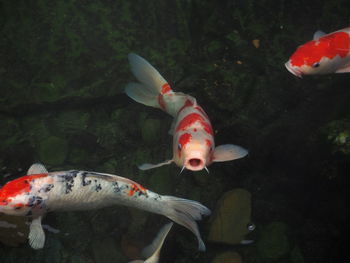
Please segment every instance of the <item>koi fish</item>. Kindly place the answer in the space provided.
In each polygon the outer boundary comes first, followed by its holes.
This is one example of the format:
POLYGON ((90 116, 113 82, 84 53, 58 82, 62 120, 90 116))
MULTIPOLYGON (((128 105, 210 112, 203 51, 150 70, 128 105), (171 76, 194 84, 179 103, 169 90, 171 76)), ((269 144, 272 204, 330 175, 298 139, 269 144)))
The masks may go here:
POLYGON ((350 72, 350 27, 327 34, 321 31, 316 31, 312 40, 299 47, 285 64, 288 71, 298 77, 302 77, 302 75, 338 73, 345 73, 350 72))
POLYGON ((142 257, 143 256, 148 258, 144 261, 142 260, 135 260, 128 262, 131 263, 158 263, 160 255, 160 251, 166 237, 170 230, 173 225, 173 223, 171 222, 162 227, 159 232, 155 239, 154 239, 150 245, 143 249, 142 253, 142 257))
POLYGON ((139 184, 126 178, 110 174, 92 172, 75 170, 55 172, 48 172, 44 166, 40 164, 33 164, 28 170, 27 175, 11 181, 4 185, 0 190, 0 213, 19 216, 28 216, 33 218, 29 228, 29 243, 33 249, 39 249, 43 248, 45 241, 45 236, 41 222, 43 217, 47 212, 54 211, 64 211, 87 210, 97 209, 114 205, 123 205, 137 208, 165 216, 177 223, 187 228, 195 234, 198 240, 199 246, 199 250, 205 251, 205 246, 202 240, 195 220, 200 220, 202 216, 210 214, 210 210, 198 202, 171 196, 164 196, 150 191, 146 189, 139 184))
POLYGON ((144 164, 139 166, 139 169, 144 170, 155 168, 175 162, 178 166, 189 170, 196 171, 206 169, 213 162, 219 162, 228 161, 244 157, 248 152, 244 148, 232 144, 228 144, 215 147, 213 129, 209 119, 202 107, 198 105, 196 99, 189 95, 179 92, 174 92, 166 81, 154 67, 141 57, 132 53, 128 56, 132 71, 135 76, 141 83, 130 83, 126 86, 125 91, 128 96, 134 100, 145 105, 161 109, 174 117, 173 123, 169 132, 173 137, 173 158, 158 164, 144 164))

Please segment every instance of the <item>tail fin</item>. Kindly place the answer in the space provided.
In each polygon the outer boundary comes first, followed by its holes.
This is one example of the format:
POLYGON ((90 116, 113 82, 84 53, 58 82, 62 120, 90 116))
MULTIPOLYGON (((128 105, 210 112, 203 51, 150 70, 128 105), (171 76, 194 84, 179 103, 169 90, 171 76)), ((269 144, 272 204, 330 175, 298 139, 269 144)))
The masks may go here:
POLYGON ((204 216, 210 215, 211 211, 206 207, 198 202, 191 200, 184 199, 171 196, 162 196, 162 199, 166 202, 167 206, 171 209, 169 213, 165 215, 170 219, 179 224, 187 228, 195 234, 198 240, 199 246, 199 250, 205 251, 205 245, 200 235, 196 221, 197 220, 201 220, 203 215, 204 216))
POLYGON ((173 222, 172 222, 163 226, 159 231, 157 235, 154 239, 151 244, 146 247, 142 250, 142 256, 147 259, 144 263, 149 263, 158 262, 161 248, 173 224, 173 222))
POLYGON ((158 95, 167 92, 171 90, 167 82, 153 66, 141 57, 133 53, 129 53, 128 57, 131 68, 131 70, 136 78, 141 82, 141 84, 135 83, 129 83, 125 89, 126 94, 131 98, 140 103, 150 106, 160 108, 163 106, 158 103, 158 95))
POLYGON ((131 70, 136 78, 143 84, 151 88, 156 92, 153 93, 161 93, 162 88, 167 82, 160 74, 151 64, 141 57, 136 54, 132 53, 131 52, 128 56, 129 61, 131 68, 131 70))

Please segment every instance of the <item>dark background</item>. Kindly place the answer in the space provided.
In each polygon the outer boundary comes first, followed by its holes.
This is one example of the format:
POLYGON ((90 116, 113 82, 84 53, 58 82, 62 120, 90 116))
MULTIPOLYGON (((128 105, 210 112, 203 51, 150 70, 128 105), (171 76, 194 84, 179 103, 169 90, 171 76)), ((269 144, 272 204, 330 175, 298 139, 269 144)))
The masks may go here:
MULTIPOLYGON (((207 253, 197 253, 193 235, 179 226, 163 249, 161 262, 213 262, 214 257, 223 251, 237 251, 245 262, 348 262, 350 258, 345 243, 349 226, 349 210, 348 206, 350 142, 350 74, 335 74, 298 79, 284 68, 284 64, 297 46, 310 40, 316 30, 331 32, 350 25, 350 8, 347 0, 293 1, 207 1, 189 0, 167 1, 50 1, 38 0, 34 1, 0 1, 0 152, 1 184, 22 175, 33 162, 42 161, 49 170, 84 169, 113 173, 136 180, 156 192, 198 200, 214 211, 217 201, 224 192, 239 187, 246 189, 252 194, 252 217, 257 229, 252 234, 257 243, 249 246, 220 245, 207 242, 207 253), (126 83, 135 80, 128 67, 127 56, 128 52, 135 52, 150 61, 169 82, 174 89, 194 96, 210 117, 216 133, 216 144, 233 143, 249 149, 249 157, 234 162, 214 164, 210 167, 210 174, 185 172, 178 177, 179 169, 173 165, 142 173, 137 170, 136 165, 144 162, 159 162, 171 157, 171 138, 167 133, 172 119, 161 111, 144 106, 130 100, 122 91, 126 83), (257 245, 264 232, 273 221, 281 223, 288 229, 283 233, 289 246, 284 254, 268 259, 257 245), (254 46, 252 40, 259 40, 259 47, 254 46)), ((61 230, 60 234, 47 233, 47 243, 43 251, 33 251, 26 243, 14 248, 0 244, 0 262, 123 262, 123 237, 126 232, 140 231, 151 240, 159 227, 151 227, 160 217, 144 213, 142 217, 123 207, 98 211, 77 213, 51 213, 43 222, 61 230), (135 219, 130 226, 130 217, 135 219)), ((200 226, 203 237, 207 236, 210 222, 206 219, 200 226)), ((280 251, 278 245, 270 249, 280 251)))

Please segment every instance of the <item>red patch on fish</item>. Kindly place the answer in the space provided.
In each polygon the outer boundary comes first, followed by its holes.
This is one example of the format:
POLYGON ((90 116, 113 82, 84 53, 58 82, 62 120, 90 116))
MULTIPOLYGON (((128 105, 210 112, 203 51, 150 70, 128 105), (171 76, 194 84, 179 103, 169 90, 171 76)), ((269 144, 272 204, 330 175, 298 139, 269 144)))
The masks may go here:
POLYGON ((196 113, 193 113, 189 114, 181 120, 176 129, 176 131, 185 130, 192 125, 197 122, 199 122, 202 126, 206 132, 212 135, 213 133, 212 129, 211 124, 206 121, 200 114, 196 113))
MULTIPOLYGON (((179 144, 181 145, 181 149, 191 140, 192 136, 190 133, 185 133, 181 135, 179 139, 179 144)), ((181 150, 178 151, 179 157, 181 157, 181 150)))
POLYGON ((160 92, 162 95, 167 93, 171 91, 172 91, 172 90, 169 84, 168 83, 164 84, 161 88, 161 92, 160 92))
POLYGON ((30 175, 24 176, 9 182, 2 188, 0 190, 0 205, 7 205, 12 200, 11 198, 23 193, 27 193, 31 191, 30 183, 37 178, 45 177, 49 174, 36 174, 34 175, 30 175))
POLYGON ((337 32, 325 36, 315 40, 310 41, 303 45, 298 48, 294 54, 290 58, 292 66, 302 66, 304 65, 311 66, 315 63, 320 61, 324 57, 332 59, 338 55, 342 58, 348 55, 350 48, 350 35, 345 32, 337 32))
POLYGON ((212 142, 208 139, 206 139, 206 145, 210 147, 212 146, 212 142))
POLYGON ((129 191, 128 196, 132 196, 136 193, 141 193, 146 195, 147 193, 147 189, 142 186, 138 184, 134 183, 135 184, 132 184, 129 191))
POLYGON ((187 99, 184 104, 179 110, 177 114, 179 114, 184 108, 188 107, 193 106, 193 102, 191 100, 187 99))
POLYGON ((209 119, 208 115, 206 113, 203 109, 203 108, 197 105, 195 108, 197 110, 202 114, 204 114, 202 115, 209 119))

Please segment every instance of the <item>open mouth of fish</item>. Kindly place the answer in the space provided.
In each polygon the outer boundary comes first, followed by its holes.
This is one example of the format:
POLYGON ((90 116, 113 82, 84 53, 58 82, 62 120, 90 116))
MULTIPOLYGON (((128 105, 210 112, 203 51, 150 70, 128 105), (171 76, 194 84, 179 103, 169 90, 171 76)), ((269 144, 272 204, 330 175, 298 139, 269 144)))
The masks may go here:
POLYGON ((289 61, 285 63, 285 66, 289 72, 290 72, 294 75, 300 78, 302 78, 302 72, 299 70, 291 66, 290 62, 289 61))
POLYGON ((202 159, 198 158, 193 158, 189 159, 186 163, 186 168, 193 171, 198 171, 203 169, 204 167, 204 161, 202 159))

